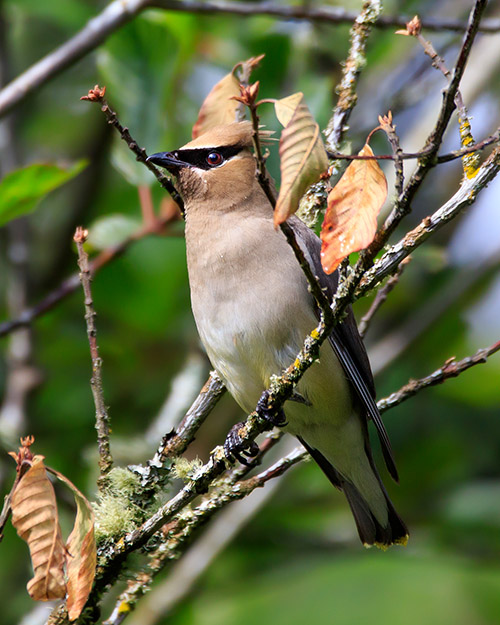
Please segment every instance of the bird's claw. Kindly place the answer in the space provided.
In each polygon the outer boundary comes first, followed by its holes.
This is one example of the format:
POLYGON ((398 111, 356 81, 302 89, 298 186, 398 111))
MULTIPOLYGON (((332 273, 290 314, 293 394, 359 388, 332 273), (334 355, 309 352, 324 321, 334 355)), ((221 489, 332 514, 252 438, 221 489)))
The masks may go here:
POLYGON ((229 432, 224 443, 224 451, 227 457, 237 460, 242 464, 248 466, 249 462, 246 458, 253 458, 258 454, 259 448, 255 441, 248 442, 242 440, 239 432, 245 424, 241 422, 234 425, 229 432))
POLYGON ((257 404, 256 409, 258 415, 273 427, 283 427, 287 425, 286 417, 282 407, 276 408, 269 405, 269 391, 265 390, 262 394, 257 404))

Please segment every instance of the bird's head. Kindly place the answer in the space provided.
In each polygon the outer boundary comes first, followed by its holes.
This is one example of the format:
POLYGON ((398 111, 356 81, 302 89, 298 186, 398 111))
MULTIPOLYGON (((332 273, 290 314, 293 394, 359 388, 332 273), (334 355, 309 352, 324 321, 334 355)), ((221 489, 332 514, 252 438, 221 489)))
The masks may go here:
POLYGON ((177 180, 177 187, 189 211, 190 206, 202 201, 206 207, 208 203, 216 209, 227 209, 249 197, 256 183, 255 175, 256 165, 251 151, 252 143, 252 126, 250 122, 236 122, 230 124, 214 127, 177 150, 151 155, 148 160, 174 174, 177 180))

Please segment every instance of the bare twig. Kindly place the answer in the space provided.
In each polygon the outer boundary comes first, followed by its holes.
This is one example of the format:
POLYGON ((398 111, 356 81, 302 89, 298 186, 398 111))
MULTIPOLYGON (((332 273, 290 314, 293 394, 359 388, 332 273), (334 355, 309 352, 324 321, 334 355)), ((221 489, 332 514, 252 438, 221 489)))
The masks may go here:
POLYGON ((467 302, 476 290, 478 285, 494 275, 500 263, 500 254, 495 254, 486 259, 455 271, 450 277, 434 294, 423 299, 412 310, 408 317, 382 336, 370 349, 370 360, 373 373, 377 376, 396 360, 413 344, 451 311, 456 312, 461 302, 467 302))
POLYGON ((77 246, 78 254, 78 263, 81 271, 80 278, 84 293, 85 303, 85 315, 92 365, 91 387, 96 411, 96 423, 99 457, 100 476, 98 480, 98 485, 101 490, 104 486, 106 474, 111 470, 113 462, 109 444, 109 419, 103 395, 101 370, 102 364, 97 343, 95 319, 96 313, 94 309, 90 284, 91 278, 87 254, 82 247, 89 233, 80 227, 75 230, 74 240, 77 246))
POLYGON ((87 100, 93 102, 101 103, 101 110, 104 114, 109 124, 113 126, 119 133, 122 139, 128 147, 136 156, 136 160, 144 164, 154 175, 163 188, 170 194, 172 198, 178 205, 183 215, 184 213, 184 205, 182 199, 178 193, 170 179, 161 172, 152 162, 147 160, 147 153, 145 149, 140 147, 130 134, 129 130, 120 123, 115 112, 109 105, 104 97, 106 89, 106 87, 100 87, 97 85, 89 91, 87 95, 80 98, 82 100, 87 100))
POLYGON ((399 138, 396 132, 396 126, 393 124, 392 113, 390 110, 386 116, 379 116, 380 127, 386 134, 393 151, 395 174, 395 190, 398 198, 402 194, 404 185, 404 171, 402 155, 402 151, 399 138))
POLYGON ((374 299, 368 311, 361 319, 358 325, 358 332, 363 339, 373 318, 380 308, 385 302, 389 294, 395 287, 397 285, 402 274, 407 265, 410 261, 412 257, 407 257, 400 264, 395 274, 391 276, 385 284, 378 290, 374 299))
MULTIPOLYGON (((328 150, 327 153, 330 159, 334 159, 350 161, 357 160, 406 160, 421 159, 427 156, 431 152, 431 148, 429 147, 418 152, 410 153, 401 152, 398 156, 394 154, 363 155, 357 154, 347 154, 335 151, 328 150)), ((472 145, 469 145, 460 149, 436 156, 435 163, 439 164, 455 160, 469 154, 474 153, 500 141, 500 127, 494 133, 482 140, 472 145)))
POLYGON ((412 380, 396 392, 385 398, 378 401, 377 404, 380 412, 382 413, 400 404, 424 389, 433 386, 440 384, 453 377, 456 377, 473 366, 480 364, 485 363, 489 357, 500 350, 500 340, 489 347, 478 350, 473 356, 465 358, 457 362, 454 357, 447 360, 442 367, 425 377, 417 380, 412 380))
MULTIPOLYGON (((407 26, 406 31, 398 31, 399 33, 414 36, 422 46, 426 55, 430 57, 433 66, 441 72, 450 83, 452 79, 452 76, 446 65, 444 60, 439 55, 430 41, 424 38, 421 32, 421 21, 416 15, 407 26)), ((461 146, 466 147, 471 146, 474 142, 468 115, 460 90, 458 88, 455 95, 455 103, 457 107, 460 131, 461 146)), ((471 178, 475 173, 479 164, 479 155, 474 153, 467 153, 463 158, 463 163, 464 173, 471 178)))

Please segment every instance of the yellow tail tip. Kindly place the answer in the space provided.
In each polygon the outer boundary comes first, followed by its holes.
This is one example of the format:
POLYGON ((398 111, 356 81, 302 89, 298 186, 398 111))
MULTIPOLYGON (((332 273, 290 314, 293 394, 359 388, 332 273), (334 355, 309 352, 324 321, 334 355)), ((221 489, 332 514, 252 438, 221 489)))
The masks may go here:
POLYGON ((406 547, 409 539, 409 535, 408 534, 395 540, 389 544, 377 542, 371 543, 373 544, 367 543, 363 543, 363 546, 368 549, 374 546, 382 551, 386 551, 393 545, 398 545, 406 547))

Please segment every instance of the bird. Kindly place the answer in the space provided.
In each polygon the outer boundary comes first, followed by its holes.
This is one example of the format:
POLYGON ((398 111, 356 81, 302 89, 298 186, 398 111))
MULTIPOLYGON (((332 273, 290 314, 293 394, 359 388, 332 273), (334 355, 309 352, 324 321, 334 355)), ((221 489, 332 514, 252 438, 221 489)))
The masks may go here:
MULTIPOLYGON (((319 309, 308 288, 307 279, 282 231, 274 227, 272 206, 256 177, 256 162, 252 148, 252 122, 241 121, 213 127, 178 149, 149 156, 149 161, 165 169, 174 176, 176 188, 184 202, 186 253, 192 310, 200 338, 212 365, 237 403, 247 414, 253 411, 272 380, 295 361, 306 337, 318 323, 319 309)), ((319 358, 303 375, 290 399, 283 406, 284 418, 275 422, 300 441, 333 485, 343 492, 351 509, 360 539, 364 545, 386 548, 393 544, 407 544, 408 528, 396 511, 382 482, 372 456, 368 431, 368 420, 374 421, 389 474, 398 482, 398 476, 389 440, 375 402, 375 388, 368 358, 350 307, 346 316, 320 348, 319 358)), ((338 272, 328 275, 323 272, 320 260, 321 240, 295 215, 287 220, 307 260, 322 287, 330 298, 334 296, 338 282, 338 272)))

